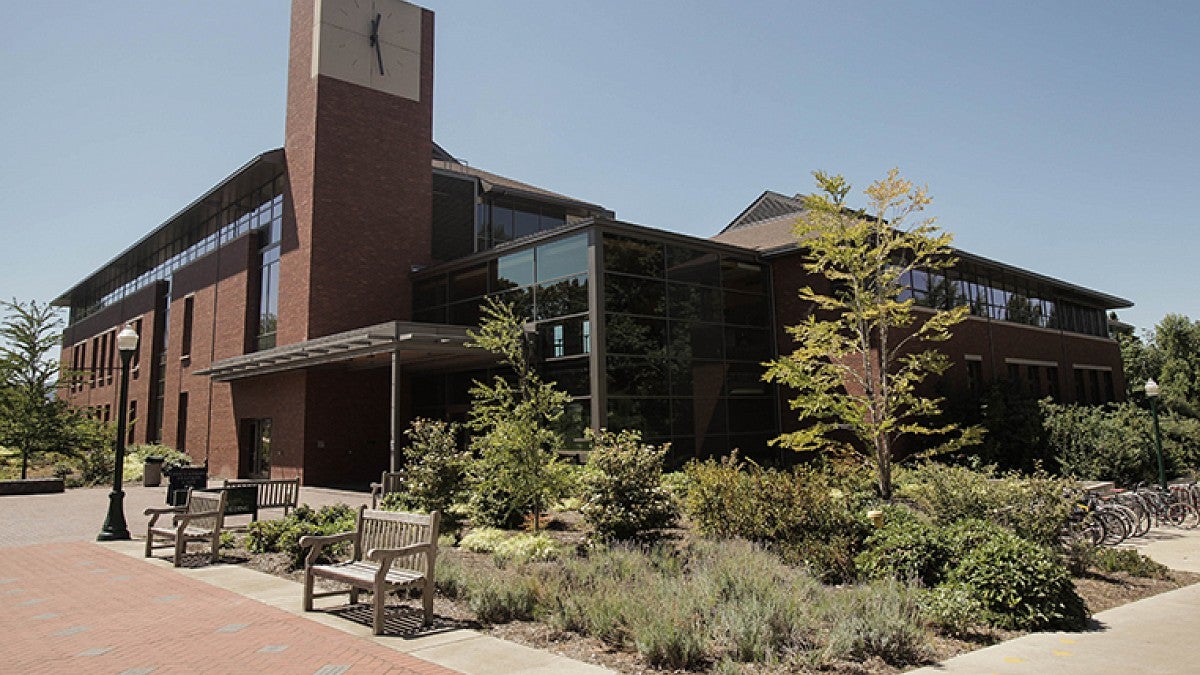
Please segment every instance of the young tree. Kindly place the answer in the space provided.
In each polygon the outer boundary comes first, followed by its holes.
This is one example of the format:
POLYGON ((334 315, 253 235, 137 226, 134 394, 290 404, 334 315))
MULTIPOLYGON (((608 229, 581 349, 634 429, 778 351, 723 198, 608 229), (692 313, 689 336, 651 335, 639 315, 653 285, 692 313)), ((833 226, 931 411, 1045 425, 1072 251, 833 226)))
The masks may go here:
POLYGON ((540 528, 540 513, 561 489, 562 479, 555 452, 562 442, 556 428, 571 397, 540 377, 535 368, 524 328, 525 322, 512 305, 490 298, 482 309, 484 315, 479 332, 469 331, 469 346, 488 350, 513 371, 513 382, 498 375, 490 383, 476 382, 471 391, 472 401, 468 427, 476 433, 470 443, 479 457, 473 468, 472 508, 477 518, 495 525, 514 526, 527 513, 533 513, 535 530, 540 528))
POLYGON ((32 301, 26 303, 15 300, 0 303, 7 314, 0 326, 0 444, 19 451, 21 458, 21 479, 27 478, 30 459, 48 452, 68 452, 72 428, 76 417, 64 402, 55 400, 54 393, 59 372, 59 364, 56 357, 59 341, 60 320, 52 307, 32 301))
POLYGON ((799 324, 786 328, 797 344, 796 350, 769 363, 765 378, 797 390, 789 405, 798 413, 803 429, 782 435, 774 442, 799 451, 842 450, 859 455, 875 468, 880 496, 890 500, 892 465, 899 460, 897 442, 904 435, 950 437, 939 449, 951 449, 979 441, 980 430, 949 424, 934 426, 927 421, 940 414, 942 399, 923 396, 917 390, 928 374, 941 374, 951 365, 947 357, 935 349, 923 349, 927 343, 948 340, 951 328, 965 318, 970 308, 966 304, 916 314, 913 299, 901 299, 906 274, 915 269, 935 273, 952 267, 951 236, 938 230, 932 218, 909 224, 931 201, 925 188, 916 188, 894 169, 867 189, 868 209, 853 212, 844 203, 851 186, 841 177, 814 172, 820 192, 805 198, 806 211, 793 230, 806 255, 805 270, 828 280, 828 292, 819 292, 807 286, 798 290, 801 298, 814 304, 816 311, 799 324), (854 440, 845 443, 843 431, 849 431, 854 440))

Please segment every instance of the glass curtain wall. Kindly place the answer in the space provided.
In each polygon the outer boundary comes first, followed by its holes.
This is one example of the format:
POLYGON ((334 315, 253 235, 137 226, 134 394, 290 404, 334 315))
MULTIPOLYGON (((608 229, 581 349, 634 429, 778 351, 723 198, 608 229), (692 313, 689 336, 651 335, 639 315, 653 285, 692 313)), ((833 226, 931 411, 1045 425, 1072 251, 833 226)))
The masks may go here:
POLYGON ((969 305, 973 315, 992 319, 1098 336, 1108 336, 1105 310, 1058 299, 1051 290, 1015 276, 994 272, 949 270, 945 274, 914 270, 900 280, 906 287, 900 299, 913 298, 918 305, 936 308, 948 308, 961 305, 969 305))
MULTIPOLYGON (((480 304, 488 295, 509 299, 534 323, 541 372, 575 397, 576 404, 569 413, 574 440, 591 424, 591 397, 599 397, 600 427, 641 430, 646 441, 672 444, 672 461, 724 454, 735 448, 759 462, 776 462, 780 453, 768 449, 768 441, 779 433, 775 390, 762 381, 762 365, 773 354, 768 268, 753 259, 666 239, 621 234, 596 227, 585 233, 572 233, 480 262, 421 279, 414 284, 415 321, 477 326, 480 304), (589 244, 601 251, 594 265, 597 278, 589 278, 589 244), (600 284, 595 294, 602 304, 589 308, 589 284, 600 284), (599 358, 600 382, 591 381, 591 359, 599 358), (593 340, 593 326, 603 322, 603 334, 593 340)), ((466 415, 471 380, 492 376, 488 371, 414 377, 414 414, 461 419, 466 415)))
POLYGON ((774 392, 762 379, 761 363, 771 357, 769 282, 766 267, 750 259, 644 238, 605 233, 603 240, 603 271, 606 427, 640 429, 649 442, 672 442, 672 460, 678 462, 694 456, 720 455, 736 448, 759 461, 775 461, 777 453, 767 452, 767 441, 779 432, 774 392))
MULTIPOLYGON (((414 321, 474 326, 480 320, 480 307, 489 296, 515 304, 518 313, 530 321, 532 347, 542 375, 574 397, 562 431, 571 443, 582 441, 582 429, 590 425, 589 361, 591 328, 588 299, 589 233, 583 232, 547 241, 460 269, 419 281, 414 284, 414 321)), ((473 380, 491 378, 493 371, 476 371, 471 373, 419 376, 414 382, 414 392, 422 392, 420 400, 414 399, 414 414, 461 420, 469 401, 468 392, 473 380)))

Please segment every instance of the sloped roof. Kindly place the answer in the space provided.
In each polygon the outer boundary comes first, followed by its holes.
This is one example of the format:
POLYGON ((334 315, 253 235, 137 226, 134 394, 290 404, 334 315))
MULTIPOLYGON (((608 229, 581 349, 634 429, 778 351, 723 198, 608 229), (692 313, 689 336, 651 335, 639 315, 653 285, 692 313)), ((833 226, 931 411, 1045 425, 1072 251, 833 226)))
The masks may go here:
POLYGON ((599 205, 587 202, 565 195, 473 167, 452 156, 435 142, 433 152, 433 168, 478 178, 482 182, 483 192, 495 192, 527 197, 539 200, 549 200, 568 206, 572 206, 601 215, 614 217, 614 213, 599 205))
POLYGON ((802 195, 791 197, 769 190, 763 193, 722 230, 721 234, 731 230, 787 215, 793 215, 803 210, 802 195))
POLYGON ((800 211, 793 211, 762 220, 729 227, 712 237, 713 241, 745 247, 764 252, 794 248, 796 243, 792 229, 800 211))
MULTIPOLYGON (((768 190, 720 232, 712 237, 713 241, 753 249, 765 255, 778 255, 799 250, 792 226, 804 210, 802 202, 768 190)), ((1056 288, 1065 296, 1107 309, 1131 307, 1133 303, 1129 300, 1091 289, 959 249, 954 249, 953 253, 959 260, 959 265, 1001 271, 1056 288)))

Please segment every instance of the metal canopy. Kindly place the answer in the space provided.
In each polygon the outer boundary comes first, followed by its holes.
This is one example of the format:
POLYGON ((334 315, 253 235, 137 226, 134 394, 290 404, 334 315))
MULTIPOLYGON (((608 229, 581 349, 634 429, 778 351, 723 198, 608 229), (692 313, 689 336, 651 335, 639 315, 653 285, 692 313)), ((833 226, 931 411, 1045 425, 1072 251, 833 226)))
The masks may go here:
POLYGON ((390 322, 217 361, 195 374, 210 376, 213 381, 223 382, 334 363, 367 360, 384 355, 398 355, 409 366, 449 361, 461 366, 465 355, 485 363, 493 360, 481 350, 466 348, 465 343, 468 339, 465 326, 408 322, 390 322))

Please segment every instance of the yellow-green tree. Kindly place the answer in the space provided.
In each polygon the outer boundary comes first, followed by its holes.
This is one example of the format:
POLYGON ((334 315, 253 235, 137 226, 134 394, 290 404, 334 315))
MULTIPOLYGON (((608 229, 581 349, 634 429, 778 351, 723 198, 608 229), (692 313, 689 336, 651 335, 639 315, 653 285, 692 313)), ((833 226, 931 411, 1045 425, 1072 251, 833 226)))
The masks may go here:
POLYGON ((806 211, 793 228, 804 254, 806 271, 826 279, 828 290, 820 292, 807 285, 798 295, 816 308, 805 320, 786 329, 796 342, 796 350, 769 363, 764 378, 796 390, 788 405, 799 415, 800 430, 781 435, 774 443, 800 451, 831 451, 858 454, 876 470, 878 489, 884 499, 892 498, 891 469, 899 459, 897 441, 905 435, 938 438, 940 449, 978 442, 980 430, 930 422, 941 413, 942 398, 921 395, 920 385, 929 374, 942 374, 950 365, 948 357, 928 344, 946 340, 969 312, 967 304, 915 313, 913 298, 901 299, 910 271, 940 272, 954 266, 950 235, 939 230, 932 218, 919 218, 931 201, 926 188, 914 186, 894 169, 865 190, 869 205, 863 210, 852 210, 844 204, 851 187, 843 177, 814 172, 819 192, 805 198, 806 211))
POLYGON ((540 528, 540 513, 563 488, 563 473, 555 451, 563 444, 556 427, 572 397, 543 379, 536 370, 524 327, 527 317, 520 316, 513 305, 490 297, 481 308, 483 317, 478 331, 468 331, 468 346, 487 350, 512 371, 511 381, 497 374, 490 383, 476 381, 470 392, 472 400, 468 426, 474 433, 470 444, 478 456, 471 469, 473 489, 471 507, 476 521, 484 524, 507 527, 519 525, 524 514, 533 514, 535 530, 540 528))

